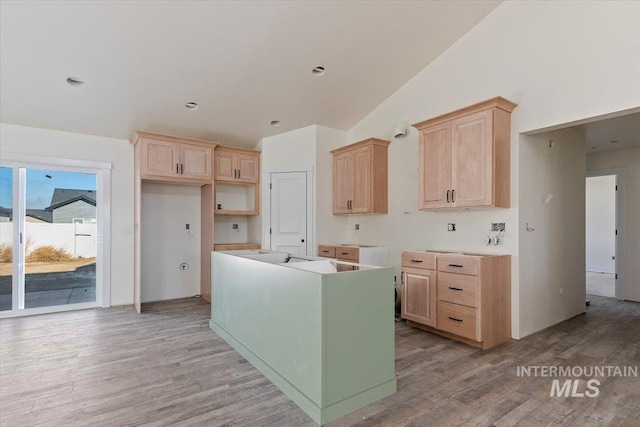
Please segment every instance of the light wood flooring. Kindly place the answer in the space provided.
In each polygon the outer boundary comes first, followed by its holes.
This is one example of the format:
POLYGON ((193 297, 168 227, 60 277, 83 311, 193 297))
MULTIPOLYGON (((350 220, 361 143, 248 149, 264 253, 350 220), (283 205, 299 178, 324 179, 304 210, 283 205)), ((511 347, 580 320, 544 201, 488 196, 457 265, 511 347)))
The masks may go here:
MULTIPOLYGON (((97 309, 0 320, 0 426, 208 426, 231 425, 273 426, 315 426, 310 418, 208 327, 210 306, 196 298, 149 305, 145 314, 137 315, 132 307, 97 309)), ((399 389, 396 394, 333 422, 331 426, 430 426, 453 425, 478 426, 587 426, 593 425, 640 426, 640 378, 603 378, 598 398, 549 398, 551 378, 518 378, 515 368, 520 365, 561 365, 568 366, 611 365, 640 366, 640 304, 590 296, 591 304, 586 314, 532 336, 483 351, 396 322, 396 368, 399 389)))

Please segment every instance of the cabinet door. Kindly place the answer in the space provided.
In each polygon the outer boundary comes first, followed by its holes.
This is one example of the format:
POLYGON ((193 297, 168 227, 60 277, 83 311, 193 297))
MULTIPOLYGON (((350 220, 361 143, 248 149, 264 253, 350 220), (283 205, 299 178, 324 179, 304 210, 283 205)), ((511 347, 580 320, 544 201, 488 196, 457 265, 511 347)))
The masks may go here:
POLYGON ((238 169, 238 177, 237 181, 251 183, 259 183, 259 165, 260 159, 257 155, 241 153, 237 153, 235 157, 236 161, 235 164, 236 169, 238 169))
POLYGON ((181 176, 185 178, 192 178, 210 180, 212 179, 212 148, 183 144, 180 146, 181 156, 181 161, 182 167, 181 172, 181 176))
POLYGON ((463 117, 453 121, 452 136, 452 188, 455 192, 453 196, 453 206, 460 207, 485 206, 491 206, 493 198, 492 166, 493 161, 492 126, 492 110, 486 110, 463 117))
POLYGON ((451 122, 446 122, 423 130, 420 135, 419 150, 419 163, 420 167, 419 180, 419 209, 426 209, 450 207, 451 189, 451 122))
POLYGON ((177 177, 179 172, 180 155, 179 144, 166 141, 142 138, 142 151, 141 172, 142 176, 160 176, 177 177))
POLYGON ((353 213, 366 213, 372 211, 372 201, 371 197, 372 189, 372 184, 371 180, 372 176, 372 147, 365 147, 351 151, 351 156, 353 175, 353 185, 350 210, 353 213))
POLYGON ((351 199, 351 193, 353 177, 352 177, 350 153, 344 153, 333 157, 333 214, 343 214, 350 213, 348 201, 351 199))
POLYGON ((404 282, 404 286, 402 294, 402 317, 409 320, 428 326, 436 327, 436 272, 433 270, 409 269, 403 269, 404 282))
POLYGON ((234 158, 234 153, 229 151, 223 150, 215 150, 214 154, 215 158, 215 180, 224 181, 234 181, 236 175, 235 171, 234 158))

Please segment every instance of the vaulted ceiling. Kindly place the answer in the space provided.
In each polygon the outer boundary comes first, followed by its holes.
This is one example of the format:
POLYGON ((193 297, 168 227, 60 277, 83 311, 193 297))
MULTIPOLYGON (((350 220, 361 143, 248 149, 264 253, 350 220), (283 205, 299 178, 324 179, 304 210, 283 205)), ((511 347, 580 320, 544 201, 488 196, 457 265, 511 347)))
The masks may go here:
POLYGON ((127 1, 1 1, 0 6, 0 121, 8 123, 126 139, 137 129, 212 140, 234 145, 251 146, 264 137, 314 124, 348 130, 450 46, 499 5, 500 1, 483 1, 127 1), (66 80, 70 76, 86 82, 81 88, 69 85, 66 80), (325 67, 324 76, 313 75, 313 67, 325 67), (186 102, 198 103, 198 110, 185 109, 186 102), (281 121, 278 127, 269 124, 274 120, 281 121))

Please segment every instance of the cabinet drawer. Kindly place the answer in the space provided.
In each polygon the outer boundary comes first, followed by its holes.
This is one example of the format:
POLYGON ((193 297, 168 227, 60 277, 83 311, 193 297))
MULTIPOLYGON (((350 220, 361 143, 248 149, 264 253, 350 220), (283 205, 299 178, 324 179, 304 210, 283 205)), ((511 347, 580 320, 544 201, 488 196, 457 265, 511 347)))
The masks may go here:
POLYGON ((443 272, 438 272, 437 280, 438 286, 438 300, 473 307, 477 307, 477 276, 466 275, 443 272))
POLYGON ((318 245, 318 256, 322 257, 335 258, 336 256, 336 247, 334 246, 322 245, 318 245))
POLYGON ((473 308, 441 301, 437 301, 437 314, 436 327, 441 330, 449 332, 459 336, 471 339, 477 341, 481 341, 479 332, 477 329, 477 310, 473 308))
POLYGON ((350 271, 354 271, 359 269, 358 267, 351 265, 350 265, 338 263, 336 268, 337 272, 350 271))
POLYGON ((470 256, 463 256, 445 255, 443 256, 439 256, 437 260, 437 267, 438 271, 457 273, 477 276, 478 266, 478 259, 470 256))
POLYGON ((434 254, 417 252, 402 252, 402 267, 408 267, 434 270, 436 266, 436 258, 434 254))
POLYGON ((338 246, 334 248, 336 252, 335 254, 337 259, 349 261, 358 262, 359 249, 355 247, 346 247, 338 246))

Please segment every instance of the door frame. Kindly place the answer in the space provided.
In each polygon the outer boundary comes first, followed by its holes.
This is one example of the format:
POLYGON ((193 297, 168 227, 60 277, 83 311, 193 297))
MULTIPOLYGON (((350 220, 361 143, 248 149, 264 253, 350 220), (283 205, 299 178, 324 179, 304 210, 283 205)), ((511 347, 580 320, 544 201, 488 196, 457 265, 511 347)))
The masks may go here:
POLYGON ((624 271, 625 256, 624 251, 624 233, 625 227, 624 212, 624 168, 607 168, 603 169, 587 170, 585 181, 586 184, 586 178, 602 176, 615 176, 617 189, 615 192, 615 226, 617 233, 615 243, 615 273, 617 278, 615 281, 615 297, 619 300, 624 300, 626 295, 624 271))
POLYGON ((261 181, 262 203, 262 230, 263 234, 262 241, 262 249, 271 249, 271 235, 269 231, 271 227, 271 199, 270 195, 271 187, 271 175, 275 173, 305 173, 307 186, 306 197, 307 231, 308 255, 313 255, 315 246, 315 227, 313 203, 315 199, 314 190, 314 166, 293 166, 291 167, 276 167, 263 171, 263 176, 261 181), (269 194, 269 198, 264 196, 269 194))
MULTIPOLYGON (((6 152, 2 154, 0 165, 14 169, 14 190, 19 186, 16 181, 19 177, 19 168, 52 169, 67 172, 92 173, 96 175, 97 203, 100 207, 97 211, 97 257, 98 261, 96 267, 96 301, 92 302, 22 309, 18 309, 18 283, 16 279, 23 273, 21 269, 24 259, 16 264, 14 255, 12 286, 12 310, 0 312, 0 318, 6 318, 100 307, 106 308, 111 306, 111 255, 110 244, 111 180, 112 163, 40 156, 6 152)), ((19 241, 20 231, 24 228, 25 206, 19 203, 26 197, 18 191, 14 191, 13 200, 14 210, 18 216, 13 222, 13 242, 19 241)), ((20 257, 23 257, 22 251, 18 251, 20 257)))

